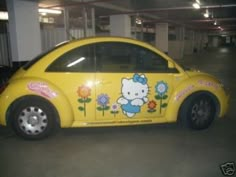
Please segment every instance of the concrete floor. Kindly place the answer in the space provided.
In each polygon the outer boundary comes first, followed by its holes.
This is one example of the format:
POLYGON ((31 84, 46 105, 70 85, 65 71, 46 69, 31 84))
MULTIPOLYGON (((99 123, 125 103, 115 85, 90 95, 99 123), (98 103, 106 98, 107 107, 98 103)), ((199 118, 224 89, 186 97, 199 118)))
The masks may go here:
MULTIPOLYGON (((219 165, 228 161, 236 161, 236 114, 233 108, 236 108, 236 91, 232 92, 230 109, 225 119, 216 120, 209 129, 202 131, 194 131, 183 128, 175 124, 128 127, 107 128, 67 129, 61 130, 47 139, 39 141, 26 141, 21 139, 16 136, 7 128, 0 127, 0 177, 158 177, 223 177, 219 165)), ((186 56, 184 60, 179 61, 190 66, 195 66, 200 69, 215 75, 224 81, 232 91, 236 89, 236 58, 235 60, 236 52, 235 48, 222 48, 203 52, 192 56, 186 56)))

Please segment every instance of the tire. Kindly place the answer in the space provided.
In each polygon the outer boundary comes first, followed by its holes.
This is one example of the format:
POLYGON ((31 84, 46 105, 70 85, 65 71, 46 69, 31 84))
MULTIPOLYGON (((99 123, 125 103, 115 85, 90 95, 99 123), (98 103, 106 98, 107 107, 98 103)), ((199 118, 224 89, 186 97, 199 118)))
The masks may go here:
POLYGON ((46 100, 40 97, 34 96, 28 96, 18 100, 14 103, 10 112, 11 123, 12 127, 16 134, 23 138, 33 140, 45 138, 51 134, 55 128, 57 124, 58 116, 57 112, 53 106, 46 100))
POLYGON ((186 126, 193 129, 198 130, 205 129, 209 127, 215 118, 217 114, 217 112, 216 105, 213 99, 213 97, 206 93, 197 93, 187 98, 187 99, 183 104, 180 111, 180 118, 182 123, 186 126))

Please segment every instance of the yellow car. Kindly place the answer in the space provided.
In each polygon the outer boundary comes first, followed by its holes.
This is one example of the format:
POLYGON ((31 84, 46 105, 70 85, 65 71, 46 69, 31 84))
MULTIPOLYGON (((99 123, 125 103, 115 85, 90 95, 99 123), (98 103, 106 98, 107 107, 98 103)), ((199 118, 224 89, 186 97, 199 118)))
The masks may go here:
POLYGON ((35 58, 20 69, 1 90, 0 97, 0 125, 10 125, 16 133, 24 138, 33 139, 38 139, 48 136, 57 125, 63 128, 74 127, 88 127, 117 126, 174 122, 180 119, 185 125, 194 129, 203 129, 208 127, 216 117, 223 117, 227 111, 229 95, 225 92, 223 85, 217 79, 210 75, 202 72, 184 69, 167 56, 154 47, 146 43, 132 39, 117 37, 94 37, 63 43, 58 45, 53 49, 35 58))

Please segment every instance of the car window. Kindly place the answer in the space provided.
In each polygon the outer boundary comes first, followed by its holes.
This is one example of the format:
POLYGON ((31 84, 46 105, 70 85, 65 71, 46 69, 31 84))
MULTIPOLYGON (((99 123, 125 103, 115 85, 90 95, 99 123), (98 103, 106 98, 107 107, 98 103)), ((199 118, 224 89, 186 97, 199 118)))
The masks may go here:
POLYGON ((102 43, 97 43, 96 46, 95 53, 97 65, 97 69, 95 69, 99 72, 155 72, 153 73, 160 72, 167 72, 168 70, 168 64, 167 60, 163 58, 159 55, 150 50, 140 46, 132 44, 119 42, 104 42, 102 43))
POLYGON ((48 67, 46 71, 49 72, 94 72, 95 70, 94 59, 93 50, 94 52, 92 45, 86 45, 74 49, 64 54, 57 59, 48 67))
POLYGON ((51 52, 69 43, 67 42, 69 41, 65 41, 65 42, 60 43, 55 46, 47 51, 40 54, 33 59, 26 63, 23 67, 24 70, 27 70, 36 63, 40 60, 45 56, 51 52))

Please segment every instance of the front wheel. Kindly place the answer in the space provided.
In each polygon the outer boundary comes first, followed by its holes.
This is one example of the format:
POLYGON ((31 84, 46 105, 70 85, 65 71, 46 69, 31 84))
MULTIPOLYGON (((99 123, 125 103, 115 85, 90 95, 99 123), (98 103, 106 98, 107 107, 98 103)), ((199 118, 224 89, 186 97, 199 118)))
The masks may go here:
POLYGON ((213 99, 210 95, 203 93, 199 93, 191 96, 185 101, 181 109, 180 116, 182 117, 180 117, 183 123, 187 126, 193 129, 198 129, 196 130, 204 129, 208 128, 211 124, 216 116, 216 110, 217 112, 216 105, 213 99))
POLYGON ((55 127, 57 118, 57 114, 53 106, 47 101, 39 97, 35 97, 34 96, 30 97, 26 97, 19 100, 14 104, 12 109, 11 110, 10 114, 12 119, 12 126, 17 135, 27 139, 40 139, 46 137, 51 134, 53 130, 55 127))

